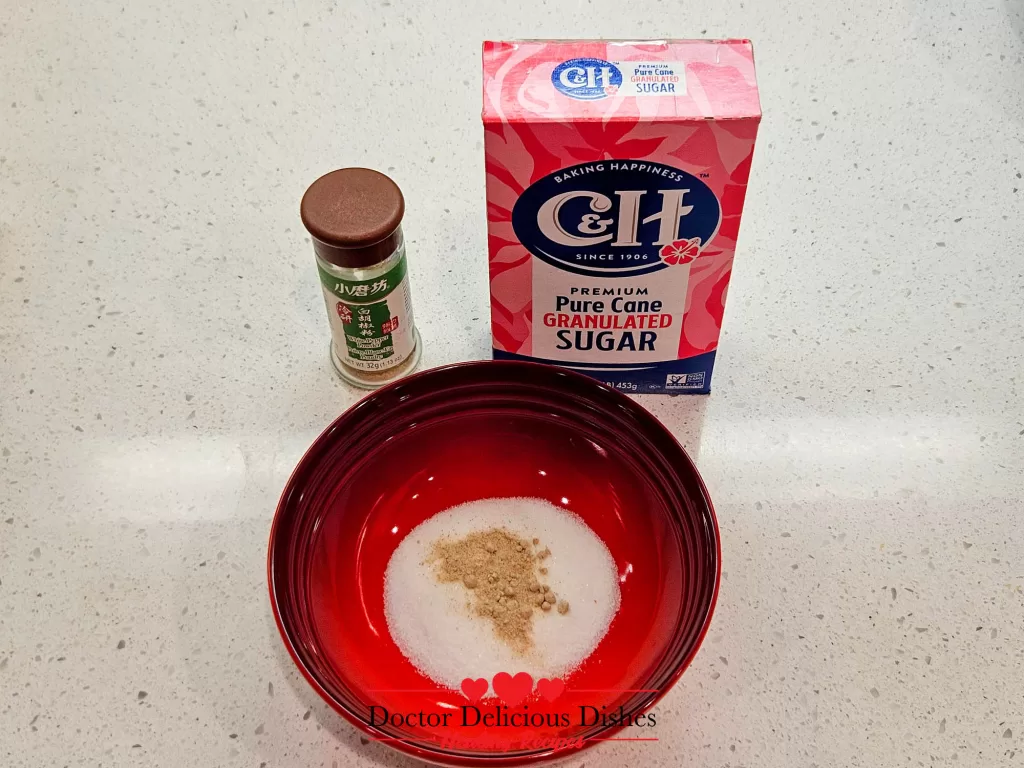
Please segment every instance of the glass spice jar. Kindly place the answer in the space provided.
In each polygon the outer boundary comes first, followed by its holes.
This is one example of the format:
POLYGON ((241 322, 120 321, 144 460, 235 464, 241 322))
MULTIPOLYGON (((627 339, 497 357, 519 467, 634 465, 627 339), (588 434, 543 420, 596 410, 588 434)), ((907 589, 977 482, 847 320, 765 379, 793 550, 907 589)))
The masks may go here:
POLYGON ((316 180, 304 194, 300 208, 302 221, 311 235, 332 332, 331 359, 339 375, 354 386, 373 389, 411 372, 419 360, 421 344, 414 324, 401 220, 404 214, 404 198, 398 186, 388 176, 367 168, 344 168, 329 173, 316 180))

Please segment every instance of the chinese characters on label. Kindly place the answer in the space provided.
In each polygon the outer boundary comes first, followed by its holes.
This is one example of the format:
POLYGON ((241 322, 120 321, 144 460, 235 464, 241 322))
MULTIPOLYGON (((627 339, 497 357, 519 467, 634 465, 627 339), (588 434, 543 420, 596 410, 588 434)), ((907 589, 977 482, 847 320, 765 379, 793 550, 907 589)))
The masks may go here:
POLYGON ((416 339, 409 294, 406 262, 404 257, 386 273, 366 280, 348 280, 331 272, 321 264, 319 271, 331 321, 334 353, 342 363, 363 371, 379 371, 397 365, 415 351, 416 339))
POLYGON ((394 342, 392 334, 400 327, 400 319, 398 315, 392 316, 388 300, 370 304, 349 306, 343 302, 337 302, 336 311, 343 324, 349 358, 366 362, 384 360, 394 355, 395 351, 394 342))
POLYGON ((366 284, 351 284, 337 280, 333 288, 333 292, 340 296, 349 296, 355 298, 363 298, 377 296, 388 292, 389 288, 388 280, 386 277, 372 283, 366 284))

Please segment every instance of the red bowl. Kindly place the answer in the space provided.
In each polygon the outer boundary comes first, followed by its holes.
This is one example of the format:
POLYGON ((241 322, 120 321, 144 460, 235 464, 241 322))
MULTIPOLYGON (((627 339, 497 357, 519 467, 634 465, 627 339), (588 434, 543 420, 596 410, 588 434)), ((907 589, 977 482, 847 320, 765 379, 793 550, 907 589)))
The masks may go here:
MULTIPOLYGON (((268 570, 272 606, 286 646, 307 680, 337 712, 375 739, 420 759, 452 766, 500 766, 537 764, 612 738, 657 738, 657 728, 634 724, 677 680, 695 655, 707 631, 717 596, 720 573, 719 533, 710 498, 692 461, 665 427, 634 401, 590 378, 561 369, 529 363, 481 361, 428 370, 373 392, 341 416, 317 439, 298 464, 282 495, 270 535, 268 570), (403 536, 433 514, 470 500, 514 496, 539 497, 577 513, 608 546, 620 574, 621 606, 605 636, 589 659, 565 679, 566 690, 551 703, 535 695, 505 713, 564 712, 570 717, 567 727, 461 726, 465 696, 436 685, 413 667, 390 638, 384 611, 384 573, 390 558, 403 536), (454 712, 447 728, 381 722, 381 708, 394 712, 454 712), (599 711, 620 719, 591 722, 599 711)), ((486 699, 475 707, 482 713, 500 712, 498 699, 486 699)))

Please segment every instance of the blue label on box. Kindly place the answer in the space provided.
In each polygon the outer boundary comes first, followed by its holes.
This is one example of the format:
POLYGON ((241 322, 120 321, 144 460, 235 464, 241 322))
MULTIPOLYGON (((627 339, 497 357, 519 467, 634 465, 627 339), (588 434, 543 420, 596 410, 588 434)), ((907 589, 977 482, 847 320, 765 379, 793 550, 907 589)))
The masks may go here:
POLYGON ((621 70, 613 63, 602 59, 585 57, 571 59, 558 64, 554 69, 551 76, 551 82, 558 91, 575 99, 589 101, 598 100, 615 93, 623 82, 621 70))

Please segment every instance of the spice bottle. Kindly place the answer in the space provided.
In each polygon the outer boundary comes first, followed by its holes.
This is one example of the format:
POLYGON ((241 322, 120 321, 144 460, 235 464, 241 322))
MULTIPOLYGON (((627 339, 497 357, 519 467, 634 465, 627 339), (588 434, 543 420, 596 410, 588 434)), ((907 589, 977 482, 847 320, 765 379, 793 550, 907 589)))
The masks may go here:
POLYGON ((404 198, 398 186, 386 175, 367 168, 345 168, 323 175, 308 188, 301 201, 301 218, 312 239, 332 332, 331 359, 338 373, 352 385, 373 389, 402 376, 414 369, 420 354, 420 340, 414 325, 401 220, 404 214, 404 198))

